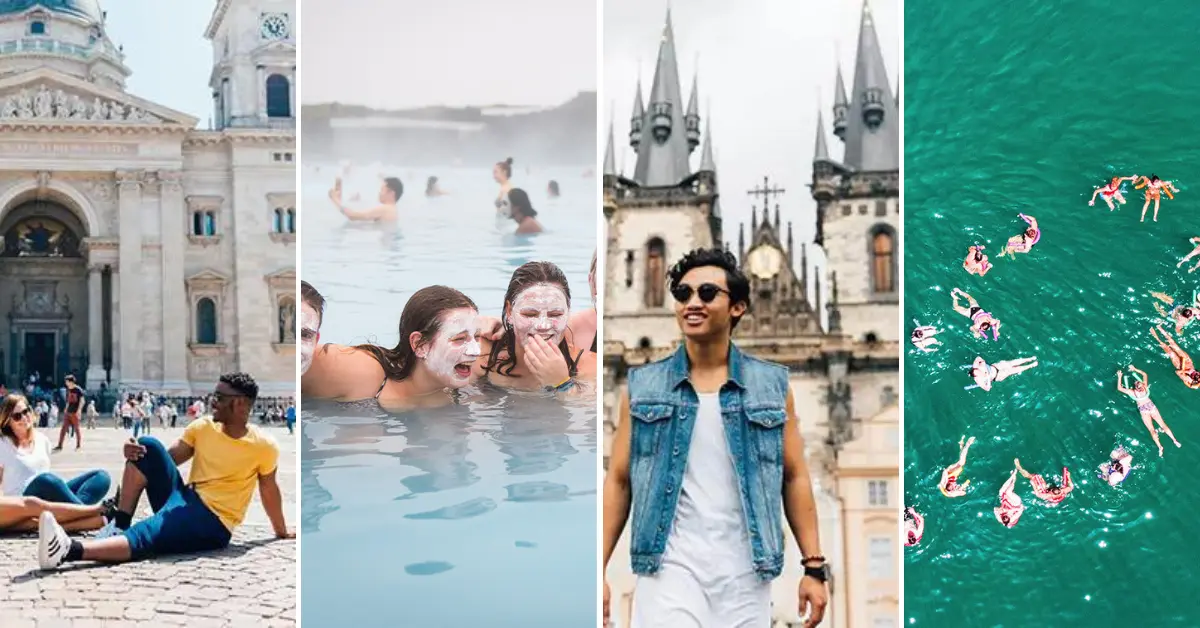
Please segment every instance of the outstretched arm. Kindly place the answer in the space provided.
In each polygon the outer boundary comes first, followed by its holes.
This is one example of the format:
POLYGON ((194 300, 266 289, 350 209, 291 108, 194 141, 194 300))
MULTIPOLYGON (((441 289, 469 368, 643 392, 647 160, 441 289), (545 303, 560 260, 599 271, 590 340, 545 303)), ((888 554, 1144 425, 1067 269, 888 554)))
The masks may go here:
POLYGON ((1148 388, 1149 384, 1149 380, 1148 375, 1145 371, 1143 371, 1132 365, 1129 365, 1130 370, 1135 373, 1141 376, 1143 382, 1148 388))
POLYGON ((1037 222, 1035 218, 1022 213, 1018 216, 1030 225, 1031 228, 1036 229, 1038 228, 1037 222))
POLYGON ((1121 370, 1117 370, 1116 374, 1117 378, 1117 390, 1122 393, 1126 394, 1130 394, 1131 390, 1127 388, 1124 384, 1124 378, 1121 370))
POLYGON ((1026 479, 1032 480, 1033 475, 1026 471, 1020 464, 1018 459, 1014 459, 1015 469, 1018 472, 1026 479))
POLYGON ((258 480, 259 492, 264 509, 271 523, 277 538, 284 539, 290 539, 295 538, 295 532, 287 529, 283 508, 282 495, 276 479, 277 471, 273 471, 266 475, 260 475, 258 480))
POLYGON ((1101 189, 1102 188, 1096 188, 1094 191, 1092 196, 1089 201, 1089 204, 1094 204, 1095 197, 1100 193, 1101 189))

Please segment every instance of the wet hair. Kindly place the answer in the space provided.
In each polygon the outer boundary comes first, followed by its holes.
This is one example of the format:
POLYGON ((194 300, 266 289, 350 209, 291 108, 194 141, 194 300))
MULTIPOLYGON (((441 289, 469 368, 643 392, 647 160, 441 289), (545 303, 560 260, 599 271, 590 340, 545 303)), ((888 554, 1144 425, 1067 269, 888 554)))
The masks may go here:
POLYGON ((1144 382, 1140 380, 1135 380, 1133 387, 1134 389, 1138 389, 1139 387, 1146 388, 1146 386, 1144 382))
POLYGON ((915 532, 916 531, 908 531, 907 534, 908 539, 909 543, 915 543, 917 540, 917 536, 915 532))
POLYGON ((496 167, 500 168, 504 174, 506 178, 511 178, 512 174, 512 169, 513 159, 510 157, 505 160, 496 163, 496 167))
POLYGON ((1009 513, 1001 513, 1001 520, 1003 524, 1008 525, 1010 518, 1008 514, 1009 513))
POLYGON ((28 412, 33 410, 26 397, 18 393, 10 393, 0 400, 0 435, 9 439, 14 445, 19 446, 17 438, 11 424, 14 419, 15 408, 20 403, 24 402, 28 412))
POLYGON ((976 262, 981 262, 983 258, 983 255, 981 251, 982 250, 976 249, 975 253, 974 258, 976 262))
POLYGON ((1188 307, 1182 307, 1179 314, 1185 318, 1190 318, 1193 314, 1192 308, 1188 307))
POLYGON ((917 329, 912 332, 912 337, 918 339, 923 338, 924 333, 921 329, 917 329))
MULTIPOLYGON (((535 261, 526 263, 515 270, 504 298, 505 311, 510 309, 517 295, 528 288, 540 284, 549 284, 562 288, 569 308, 570 302, 570 292, 567 279, 562 270, 552 263, 535 261)), ((501 339, 493 343, 486 368, 487 372, 495 372, 509 377, 516 366, 516 332, 510 320, 511 313, 506 311, 503 317, 504 332, 501 339)), ((570 349, 565 336, 559 343, 559 348, 567 363, 569 376, 574 377, 577 372, 577 362, 570 354, 570 349)))
MULTIPOLYGON (((749 280, 739 268, 737 261, 732 253, 722 248, 699 248, 686 253, 667 273, 669 290, 675 288, 686 274, 696 268, 712 266, 724 270, 731 304, 744 303, 747 310, 751 307, 749 280)), ((736 328, 741 316, 732 318, 732 328, 736 328)))
POLYGON ((323 320, 323 313, 326 301, 323 296, 310 284, 306 281, 301 281, 301 291, 302 301, 314 309, 318 315, 318 326, 323 320))
POLYGON ((259 388, 255 380, 248 373, 242 372, 232 372, 220 375, 219 382, 228 385, 240 394, 245 395, 252 404, 256 400, 259 392, 259 388))
POLYGON ((1037 230, 1031 227, 1024 232, 1027 237, 1031 238, 1036 237, 1037 233, 1037 230))
POLYGON ((401 381, 410 377, 418 360, 409 338, 415 331, 421 335, 420 345, 431 341, 441 328, 441 315, 448 310, 468 308, 478 311, 478 307, 469 297, 457 290, 444 286, 436 285, 420 289, 411 296, 402 311, 399 323, 399 340, 396 346, 390 349, 371 344, 357 345, 353 348, 368 353, 380 364, 387 380, 401 381))
POLYGON ((1189 379, 1194 383, 1200 383, 1200 371, 1192 370, 1189 375, 1189 379))
POLYGON ((1056 485, 1047 485, 1047 490, 1053 494, 1057 494, 1061 492, 1061 487, 1056 485))
POLYGON ((512 218, 518 222, 525 217, 535 218, 539 213, 532 207, 531 201, 528 195, 523 189, 517 188, 513 188, 508 192, 508 197, 512 210, 512 218))
POLYGON ((910 510, 909 509, 905 509, 903 515, 905 520, 913 520, 914 518, 910 510))
POLYGON ((992 326, 990 322, 985 320, 980 325, 980 329, 983 331, 989 330, 992 326))
POLYGON ((1153 182, 1157 182, 1160 180, 1159 179, 1156 174, 1152 174, 1150 178, 1150 181, 1153 182))
POLYGON ((976 367, 972 366, 968 368, 968 375, 973 378, 976 376, 976 371, 977 371, 976 367))
POLYGON ((400 179, 395 177, 388 177, 384 179, 384 185, 393 192, 396 201, 399 201, 403 195, 404 187, 400 179))
POLYGON ((433 192, 437 184, 438 178, 435 176, 430 176, 427 181, 426 189, 426 193, 428 194, 433 192))
POLYGON ((555 196, 560 196, 560 190, 558 182, 554 180, 551 180, 548 185, 549 192, 555 196))

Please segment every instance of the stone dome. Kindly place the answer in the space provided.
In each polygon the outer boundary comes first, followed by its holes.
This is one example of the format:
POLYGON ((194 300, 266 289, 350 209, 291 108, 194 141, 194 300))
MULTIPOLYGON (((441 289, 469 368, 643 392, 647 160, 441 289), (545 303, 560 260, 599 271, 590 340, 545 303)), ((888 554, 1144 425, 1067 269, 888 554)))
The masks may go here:
POLYGON ((99 23, 103 21, 103 15, 98 0, 0 0, 0 17, 5 15, 22 13, 34 7, 39 7, 51 12, 61 13, 78 17, 94 22, 99 23))

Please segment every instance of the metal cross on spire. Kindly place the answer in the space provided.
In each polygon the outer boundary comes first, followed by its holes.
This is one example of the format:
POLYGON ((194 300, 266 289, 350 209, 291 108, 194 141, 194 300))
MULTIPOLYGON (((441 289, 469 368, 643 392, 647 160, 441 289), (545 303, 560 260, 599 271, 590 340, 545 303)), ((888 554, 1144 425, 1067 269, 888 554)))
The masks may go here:
POLYGON ((764 207, 769 207, 770 203, 770 195, 780 196, 787 191, 785 189, 776 187, 772 188, 769 184, 768 177, 764 176, 762 186, 748 191, 748 195, 755 196, 762 196, 764 207))

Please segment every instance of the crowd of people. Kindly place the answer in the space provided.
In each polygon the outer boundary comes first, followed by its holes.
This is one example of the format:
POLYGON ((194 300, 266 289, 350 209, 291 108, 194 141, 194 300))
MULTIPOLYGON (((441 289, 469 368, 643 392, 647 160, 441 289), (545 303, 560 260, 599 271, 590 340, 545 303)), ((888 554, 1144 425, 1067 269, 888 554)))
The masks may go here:
MULTIPOLYGON (((995 518, 1008 529, 1016 525, 1026 507, 1017 491, 1017 474, 1029 481, 1034 496, 1052 505, 1062 502, 1075 488, 1068 467, 1062 467, 1061 480, 1055 482, 1023 469, 1018 458, 1014 460, 1014 468, 998 493, 999 503, 993 510, 995 518)), ((1166 434, 1177 447, 1181 447, 1150 397, 1150 382, 1147 373, 1131 364, 1127 367, 1133 380, 1131 385, 1122 369, 1116 370, 1117 390, 1133 400, 1161 458, 1165 451, 1158 434, 1166 434)), ((1120 187, 1127 181, 1137 182, 1135 188, 1146 190, 1142 216, 1143 223, 1149 207, 1153 202, 1155 222, 1163 193, 1170 199, 1177 190, 1171 182, 1161 180, 1156 176, 1113 177, 1110 182, 1094 191, 1089 206, 1099 194, 1112 210, 1126 202, 1120 187)), ((965 387, 990 391, 994 384, 1038 365, 1037 356, 988 363, 978 355, 971 365, 965 367, 974 384, 965 387)), ((1151 328, 1150 333, 1171 362, 1180 380, 1190 389, 1200 389, 1200 374, 1189 355, 1160 323, 1151 328)), ((956 288, 951 293, 954 309, 969 319, 972 335, 981 338, 999 339, 1000 321, 963 290, 956 288)), ((1156 292, 1151 294, 1163 304, 1155 303, 1156 310, 1165 319, 1174 322, 1176 337, 1200 315, 1200 291, 1177 306, 1174 297, 1156 292)), ((943 495, 952 498, 964 496, 971 481, 962 479, 969 450, 975 439, 964 436, 959 442, 959 458, 942 471, 938 486, 943 495)), ((1098 477, 1110 486, 1118 486, 1127 478, 1132 468, 1133 456, 1119 444, 1098 468, 1098 477)), ((1018 214, 1028 226, 1022 233, 1009 239, 1001 256, 1029 253, 1040 240, 1042 233, 1035 217, 1018 214)), ((943 343, 935 337, 943 330, 917 324, 909 339, 920 352, 937 352, 943 343)), ((968 273, 983 277, 992 267, 982 245, 972 245, 962 266, 968 273)), ((923 537, 925 521, 921 513, 910 507, 905 510, 905 545, 917 545, 923 537)), ((1200 254, 1200 236, 1189 241, 1197 247, 1177 263, 1178 268, 1200 254)))

